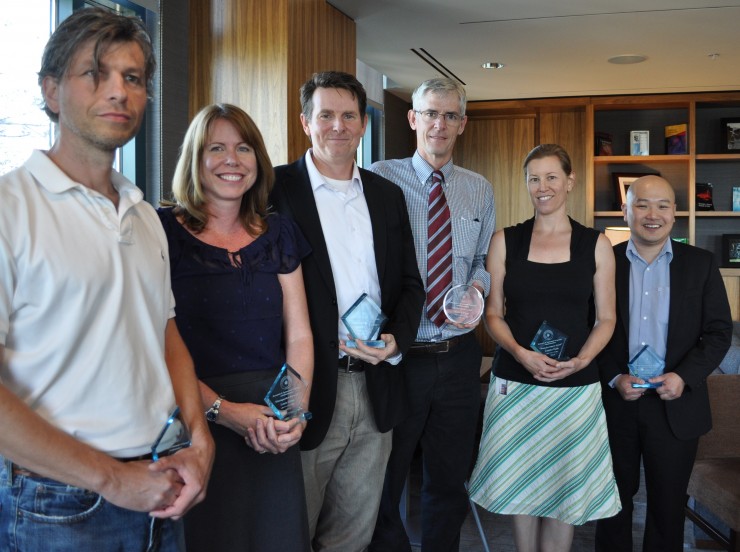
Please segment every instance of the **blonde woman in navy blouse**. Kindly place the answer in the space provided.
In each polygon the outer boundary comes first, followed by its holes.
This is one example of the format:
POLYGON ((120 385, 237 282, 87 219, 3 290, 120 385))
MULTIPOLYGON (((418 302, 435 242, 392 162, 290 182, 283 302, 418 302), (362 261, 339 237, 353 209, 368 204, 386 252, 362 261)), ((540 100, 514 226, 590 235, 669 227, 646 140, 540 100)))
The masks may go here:
MULTIPOLYGON (((271 550, 310 551, 300 456, 297 445, 307 422, 301 419, 280 422, 262 400, 285 361, 298 372, 310 387, 313 365, 313 348, 300 262, 310 249, 295 225, 289 220, 267 210, 267 197, 273 182, 273 171, 260 132, 248 114, 231 104, 218 104, 205 107, 194 119, 187 132, 173 182, 174 204, 158 210, 169 241, 173 292, 175 296, 178 327, 194 359, 203 403, 216 445, 216 457, 206 499, 185 518, 187 550, 192 551, 228 550, 237 552, 271 550)), ((302 407, 308 411, 308 391, 302 407)))

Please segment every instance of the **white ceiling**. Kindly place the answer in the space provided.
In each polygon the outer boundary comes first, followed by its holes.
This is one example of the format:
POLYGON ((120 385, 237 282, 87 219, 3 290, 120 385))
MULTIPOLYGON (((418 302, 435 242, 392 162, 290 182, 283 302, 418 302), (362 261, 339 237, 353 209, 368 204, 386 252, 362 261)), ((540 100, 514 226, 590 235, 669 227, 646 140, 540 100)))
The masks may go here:
POLYGON ((327 0, 357 23, 357 58, 388 77, 405 97, 421 81, 441 74, 410 50, 424 49, 465 83, 469 100, 530 98, 584 95, 664 93, 669 92, 740 90, 740 0, 339 0, 327 0), (643 54, 648 61, 634 65, 615 65, 607 62, 608 58, 623 54, 643 54), (483 70, 481 64, 488 61, 505 63, 505 69, 483 70), (713 61, 708 54, 719 54, 713 61))

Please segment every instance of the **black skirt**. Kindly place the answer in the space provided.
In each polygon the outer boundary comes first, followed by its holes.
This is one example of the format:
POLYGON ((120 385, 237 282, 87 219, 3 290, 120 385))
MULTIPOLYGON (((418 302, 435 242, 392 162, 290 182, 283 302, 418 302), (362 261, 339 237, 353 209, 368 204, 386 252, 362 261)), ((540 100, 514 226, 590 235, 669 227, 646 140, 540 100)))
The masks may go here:
MULTIPOLYGON (((217 550, 240 552, 260 552, 273 550, 296 551, 310 551, 306 504, 299 447, 295 445, 282 454, 259 454, 249 447, 242 436, 220 425, 209 424, 216 446, 215 460, 205 500, 190 511, 185 518, 186 545, 188 552, 210 552, 217 550)), ((264 404, 264 397, 277 374, 277 370, 239 373, 203 379, 203 382, 228 401, 264 404)))

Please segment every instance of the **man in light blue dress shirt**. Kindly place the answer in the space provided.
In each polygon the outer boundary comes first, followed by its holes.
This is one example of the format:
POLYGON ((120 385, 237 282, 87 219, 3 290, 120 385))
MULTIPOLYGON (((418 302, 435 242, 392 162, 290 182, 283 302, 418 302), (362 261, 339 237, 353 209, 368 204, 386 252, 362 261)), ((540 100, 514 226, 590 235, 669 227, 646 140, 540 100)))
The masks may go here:
MULTIPOLYGON (((475 432, 480 400, 480 382, 479 375, 482 353, 473 333, 476 324, 461 326, 448 321, 439 327, 428 317, 426 308, 422 314, 416 341, 404 357, 402 364, 409 394, 412 415, 394 429, 392 451, 388 464, 379 514, 370 550, 387 552, 411 550, 399 512, 400 497, 417 444, 421 444, 424 468, 424 482, 422 490, 422 550, 458 550, 460 529, 468 510, 467 492, 464 485, 469 473, 475 446, 475 432)), ((465 91, 455 80, 439 78, 426 81, 417 88, 412 97, 413 107, 408 114, 409 122, 417 137, 417 150, 412 158, 384 161, 373 164, 370 169, 398 185, 403 191, 409 212, 419 270, 426 287, 428 278, 427 265, 428 204, 433 172, 442 172, 442 187, 449 207, 452 239, 452 286, 463 284, 474 286, 485 296, 490 291, 490 277, 485 268, 485 259, 495 223, 493 188, 483 176, 454 165, 451 159, 454 143, 465 127, 465 91)))
POLYGON ((669 240, 676 214, 675 193, 667 180, 657 176, 646 176, 635 181, 629 188, 623 212, 631 231, 630 241, 614 246, 616 266, 617 323, 612 338, 599 359, 604 402, 615 474, 623 509, 615 517, 597 521, 596 551, 632 551, 633 497, 640 487, 640 463, 644 466, 647 506, 643 551, 677 551, 683 550, 683 533, 685 496, 700 436, 712 428, 706 378, 720 363, 730 345, 732 325, 727 295, 715 260, 711 252, 669 240), (627 363, 647 344, 665 362, 664 373, 648 380, 660 386, 652 390, 632 386, 645 381, 629 373, 627 363))

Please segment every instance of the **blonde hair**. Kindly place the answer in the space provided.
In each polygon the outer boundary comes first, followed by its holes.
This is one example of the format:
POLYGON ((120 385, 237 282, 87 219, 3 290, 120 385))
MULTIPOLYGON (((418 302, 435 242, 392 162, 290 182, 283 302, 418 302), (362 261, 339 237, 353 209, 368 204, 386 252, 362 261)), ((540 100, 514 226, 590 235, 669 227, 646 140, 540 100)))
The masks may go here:
POLYGON ((245 228, 252 234, 260 235, 265 231, 266 225, 264 220, 268 213, 268 196, 273 187, 274 179, 273 168, 261 134, 255 123, 247 113, 240 108, 231 104, 222 103, 210 105, 202 109, 193 119, 186 133, 174 174, 172 188, 174 202, 162 202, 166 205, 174 205, 174 211, 182 220, 184 225, 196 234, 206 227, 208 220, 205 197, 200 176, 201 172, 203 152, 209 137, 212 126, 216 120, 223 119, 233 124, 242 140, 254 150, 258 167, 258 174, 255 182, 242 198, 239 216, 245 228))
POLYGON ((534 147, 527 155, 523 164, 523 168, 526 174, 530 162, 534 160, 549 157, 556 157, 558 160, 564 173, 569 176, 573 173, 572 164, 570 157, 566 150, 561 146, 557 144, 541 144, 534 147))

